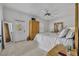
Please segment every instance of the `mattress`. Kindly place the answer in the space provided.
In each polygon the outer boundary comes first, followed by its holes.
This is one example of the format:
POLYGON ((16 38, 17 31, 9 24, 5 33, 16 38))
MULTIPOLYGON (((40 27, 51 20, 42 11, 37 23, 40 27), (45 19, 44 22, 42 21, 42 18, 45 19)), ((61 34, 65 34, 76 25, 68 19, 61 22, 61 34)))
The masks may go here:
POLYGON ((64 46, 71 45, 73 48, 73 39, 60 38, 58 38, 58 34, 57 33, 53 33, 45 32, 46 33, 41 33, 37 34, 34 40, 36 40, 38 42, 38 46, 41 50, 42 49, 47 52, 57 45, 58 44, 63 44, 64 46))

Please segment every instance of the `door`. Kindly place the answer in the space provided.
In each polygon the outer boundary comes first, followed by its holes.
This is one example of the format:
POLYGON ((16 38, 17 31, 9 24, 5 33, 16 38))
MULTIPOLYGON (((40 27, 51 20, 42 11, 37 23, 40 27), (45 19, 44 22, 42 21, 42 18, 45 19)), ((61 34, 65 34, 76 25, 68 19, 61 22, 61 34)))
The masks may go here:
POLYGON ((26 40, 26 31, 25 33, 26 26, 25 21, 16 20, 13 25, 14 25, 14 37, 15 35, 14 39, 15 41, 19 41, 26 40))
POLYGON ((10 34, 9 27, 8 23, 4 23, 4 32, 5 42, 10 42, 11 41, 10 34))
POLYGON ((39 22, 37 21, 35 21, 34 20, 32 29, 33 33, 32 31, 33 35, 33 40, 34 38, 39 31, 39 22))

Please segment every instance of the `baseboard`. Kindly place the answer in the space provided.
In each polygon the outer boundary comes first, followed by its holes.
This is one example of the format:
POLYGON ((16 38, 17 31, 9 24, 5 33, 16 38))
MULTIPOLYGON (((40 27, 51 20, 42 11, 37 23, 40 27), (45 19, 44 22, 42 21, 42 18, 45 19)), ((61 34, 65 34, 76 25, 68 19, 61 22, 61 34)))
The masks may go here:
POLYGON ((21 40, 19 41, 13 41, 16 43, 26 41, 28 40, 21 40))

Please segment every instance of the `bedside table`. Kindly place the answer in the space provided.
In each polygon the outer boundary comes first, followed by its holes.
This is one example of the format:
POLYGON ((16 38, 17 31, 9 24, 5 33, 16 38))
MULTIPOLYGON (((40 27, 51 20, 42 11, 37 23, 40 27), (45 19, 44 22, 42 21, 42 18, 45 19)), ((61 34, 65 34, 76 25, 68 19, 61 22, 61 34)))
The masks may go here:
POLYGON ((67 56, 77 56, 76 49, 71 49, 73 50, 67 51, 67 56))
POLYGON ((76 49, 72 49, 70 52, 70 55, 73 56, 77 56, 77 50, 76 49))
POLYGON ((57 45, 53 48, 47 53, 47 56, 62 56, 67 54, 67 50, 65 49, 64 45, 60 44, 58 45, 57 45))

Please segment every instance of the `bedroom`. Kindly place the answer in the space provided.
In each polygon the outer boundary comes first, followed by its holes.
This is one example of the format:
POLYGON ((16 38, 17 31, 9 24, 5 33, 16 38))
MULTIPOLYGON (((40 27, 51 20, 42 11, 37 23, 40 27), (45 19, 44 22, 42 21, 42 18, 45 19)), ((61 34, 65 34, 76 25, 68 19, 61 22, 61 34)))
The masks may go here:
MULTIPOLYGON (((63 4, 53 4, 53 3, 46 3, 46 4, 42 4, 42 3, 38 4, 37 3, 35 4, 30 3, 28 4, 26 3, 24 4, 22 3, 20 4, 20 3, 19 4, 16 3, 16 4, 15 3, 14 4, 9 4, 7 3, 5 4, 5 3, 4 4, 1 4, 1 8, 3 9, 1 10, 3 13, 2 13, 3 15, 1 17, 3 17, 3 22, 6 25, 4 27, 7 26, 7 23, 9 25, 8 27, 9 27, 9 35, 10 36, 8 41, 8 44, 7 41, 5 41, 5 39, 4 39, 4 46, 5 46, 5 48, 2 53, 1 53, 2 55, 33 55, 34 52, 33 51, 35 51, 36 54, 35 55, 42 55, 42 54, 46 54, 50 50, 53 48, 54 45, 56 45, 56 44, 52 44, 52 43, 56 43, 57 42, 58 45, 60 42, 58 42, 62 40, 63 44, 65 44, 65 43, 69 43, 69 41, 72 42, 70 43, 72 45, 72 47, 70 46, 71 48, 73 48, 73 42, 72 39, 67 42, 65 42, 66 40, 65 39, 63 40, 63 39, 58 39, 58 34, 59 34, 59 32, 61 32, 62 29, 64 29, 64 28, 69 28, 74 30, 75 29, 75 22, 74 21, 75 21, 75 4, 65 4, 64 2, 63 4), (30 27, 33 27, 29 23, 31 23, 32 21, 37 22, 37 24, 38 26, 36 26, 36 23, 35 24, 34 26, 35 28, 34 28, 34 32, 32 36, 31 39, 29 40, 29 34, 31 36, 30 34, 30 30, 32 30, 32 28, 30 29, 30 27), (27 52, 28 51, 28 49, 31 49, 31 50, 29 50, 29 52, 24 54, 24 52, 27 52), (39 46, 39 48, 41 48, 41 50, 40 49, 36 48, 37 46, 39 46), (12 51, 11 50, 13 47, 16 48, 16 49, 13 49, 12 51), (22 49, 22 50, 18 51, 16 49, 22 49), (39 45, 37 45, 39 41, 40 42, 39 45), (18 45, 22 45, 22 46, 20 46, 18 47, 18 45), (29 46, 29 48, 27 49, 27 46, 29 46), (57 37, 54 37, 54 35, 57 36, 57 37), (56 40, 55 39, 58 39, 59 41, 56 40), (25 49, 27 49, 27 51, 25 51, 25 49), (55 34, 52 34, 52 33, 55 33, 55 34), (34 40, 32 40, 32 37, 34 40), (56 42, 53 42, 53 41, 56 41, 56 42), (29 22, 30 20, 31 22, 29 22), (39 28, 38 30, 37 28, 39 28), (43 38, 42 40, 41 38, 43 38), (45 39, 47 39, 46 41, 45 39), (48 40, 49 38, 50 40, 48 40), (30 40, 32 40, 31 42, 30 40), (36 42, 37 40, 38 42, 36 42), (35 44, 35 46, 33 44, 35 44), (32 49, 31 47, 33 47, 32 49), (34 50, 32 50, 34 48, 34 50), (16 51, 15 53, 14 51, 16 51), (30 45, 33 45, 33 46, 30 45), (21 53, 21 54, 18 53, 21 53), (33 19, 31 20, 31 19, 33 19), (53 37, 52 36, 53 35, 53 37), (56 38, 54 39, 54 38, 56 38), (26 46, 26 45, 28 45, 26 46), (23 46, 25 46, 23 47, 23 46), (11 47, 11 49, 10 48, 11 47), (43 50, 45 50, 43 51, 43 50), (6 52, 6 51, 8 51, 6 52), (9 53, 7 54, 7 53, 9 53), (39 24, 38 24, 39 23, 39 24), (39 26, 39 27, 38 26, 39 26), (38 32, 39 32, 39 33, 38 32), (38 33, 38 34, 37 33, 38 33), (37 34, 37 35, 36 34, 37 34), (43 36, 43 37, 42 37, 43 36), (54 37, 54 38, 53 38, 54 37), (53 39, 53 40, 52 39, 53 39), (28 41, 27 41, 28 40, 28 41), (65 42, 65 43, 64 43, 65 42), (37 44, 36 43, 37 43, 37 44), (23 45, 22 44, 23 44, 23 45), (39 46, 40 45, 40 46, 39 46), (31 47, 30 47, 31 46, 31 47), (9 50, 8 49, 9 49, 9 50), (9 50, 10 50, 10 51, 9 50), (23 50, 24 50, 24 51, 23 50), (42 51, 42 52, 41 52, 42 51), (39 52, 40 52, 40 53, 39 52)), ((3 33, 5 37, 5 33, 3 33)), ((3 31, 6 32, 3 30, 3 31)), ((64 34, 65 35, 65 34, 64 34)))

